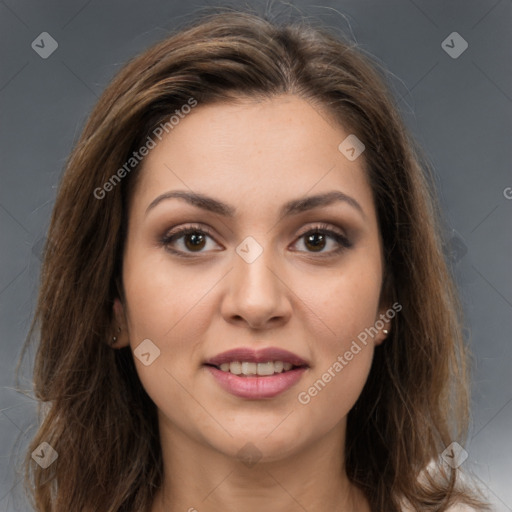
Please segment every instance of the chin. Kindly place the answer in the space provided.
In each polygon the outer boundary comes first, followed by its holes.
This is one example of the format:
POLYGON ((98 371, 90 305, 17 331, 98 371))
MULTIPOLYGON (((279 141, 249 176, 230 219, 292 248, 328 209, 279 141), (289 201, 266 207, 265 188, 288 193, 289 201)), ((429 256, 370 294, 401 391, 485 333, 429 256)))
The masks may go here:
POLYGON ((261 462, 271 462, 284 459, 289 456, 299 451, 306 439, 302 439, 304 432, 299 429, 279 427, 272 431, 272 428, 252 428, 251 425, 239 425, 235 435, 229 438, 225 436, 221 439, 210 440, 211 446, 218 451, 230 457, 239 459, 243 462, 246 460, 257 460, 261 462))

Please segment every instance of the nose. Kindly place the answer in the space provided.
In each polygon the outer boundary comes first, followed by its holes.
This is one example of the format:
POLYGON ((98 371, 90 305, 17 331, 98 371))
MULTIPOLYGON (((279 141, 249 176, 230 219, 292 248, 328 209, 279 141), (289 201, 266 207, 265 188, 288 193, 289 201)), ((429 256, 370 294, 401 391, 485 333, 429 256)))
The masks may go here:
POLYGON ((226 292, 222 305, 222 314, 225 320, 230 323, 240 324, 244 323, 252 329, 259 329, 274 328, 279 325, 284 324, 289 320, 292 308, 290 298, 291 291, 287 283, 283 272, 272 257, 271 251, 263 250, 262 254, 253 261, 249 263, 237 254, 234 254, 234 267, 227 277, 226 292))

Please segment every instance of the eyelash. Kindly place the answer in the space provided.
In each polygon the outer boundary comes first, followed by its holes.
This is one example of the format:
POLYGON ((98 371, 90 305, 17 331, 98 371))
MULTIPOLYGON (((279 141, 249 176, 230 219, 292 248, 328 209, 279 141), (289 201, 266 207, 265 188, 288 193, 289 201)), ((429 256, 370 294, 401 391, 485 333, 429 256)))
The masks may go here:
MULTIPOLYGON (((195 254, 199 254, 203 251, 191 252, 187 253, 183 251, 176 250, 169 247, 171 243, 189 234, 202 234, 207 235, 213 239, 211 231, 207 228, 194 225, 190 225, 176 231, 165 234, 160 240, 160 245, 165 247, 166 250, 178 256, 188 258, 195 254)), ((297 240, 299 240, 308 235, 318 233, 329 236, 339 244, 338 248, 332 251, 315 253, 314 251, 304 251, 310 254, 319 254, 323 257, 335 255, 350 248, 354 245, 345 236, 329 228, 329 225, 320 223, 309 229, 300 235, 297 240)))

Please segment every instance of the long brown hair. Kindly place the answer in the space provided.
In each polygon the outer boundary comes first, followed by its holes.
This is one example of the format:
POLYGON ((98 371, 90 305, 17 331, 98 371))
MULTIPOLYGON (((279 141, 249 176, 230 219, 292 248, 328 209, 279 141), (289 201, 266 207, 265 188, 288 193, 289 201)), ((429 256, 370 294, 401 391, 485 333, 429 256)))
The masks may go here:
POLYGON ((45 512, 148 511, 163 475, 156 410, 138 379, 130 349, 112 350, 106 341, 112 337, 112 305, 115 297, 123 298, 121 273, 127 211, 139 167, 135 166, 113 182, 112 177, 171 114, 193 98, 201 105, 251 98, 262 100, 283 93, 303 97, 365 143, 364 160, 378 215, 385 256, 384 294, 403 306, 385 343, 376 349, 369 379, 348 418, 345 465, 348 476, 366 495, 373 511, 399 511, 405 502, 415 510, 443 512, 457 499, 478 505, 478 500, 456 485, 457 470, 440 463, 436 478, 421 473, 431 460, 438 463, 440 454, 453 440, 464 446, 468 417, 467 355, 462 333, 463 317, 455 286, 443 253, 443 226, 433 190, 432 172, 405 128, 379 65, 343 38, 308 22, 279 24, 247 12, 227 12, 206 16, 152 47, 128 63, 111 82, 96 105, 68 161, 52 215, 43 264, 38 304, 27 342, 39 331, 34 377, 35 396, 46 406, 26 459, 26 479, 36 510, 45 512), (30 458, 30 453, 46 441, 60 456, 44 470, 30 458))

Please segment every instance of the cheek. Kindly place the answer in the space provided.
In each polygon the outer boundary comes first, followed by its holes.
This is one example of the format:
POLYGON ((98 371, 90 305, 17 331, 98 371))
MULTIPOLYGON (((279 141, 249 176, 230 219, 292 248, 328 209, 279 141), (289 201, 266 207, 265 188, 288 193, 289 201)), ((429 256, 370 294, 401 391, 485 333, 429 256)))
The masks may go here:
POLYGON ((175 276, 170 284, 157 277, 159 273, 156 268, 151 274, 139 273, 137 278, 132 279, 126 289, 130 313, 129 318, 129 331, 131 348, 134 353, 134 359, 137 373, 144 389, 160 411, 165 411, 164 417, 185 429, 192 423, 198 430, 201 423, 208 423, 208 418, 202 417, 190 397, 198 395, 193 385, 193 376, 200 363, 201 329, 200 323, 205 321, 201 312, 200 291, 191 289, 181 277, 175 276), (136 352, 141 341, 149 339, 157 348, 157 357, 148 365, 137 358, 136 352))
POLYGON ((187 391, 194 393, 193 380, 205 354, 201 352, 206 332, 211 322, 211 313, 208 313, 208 293, 218 281, 218 276, 212 276, 206 273, 199 279, 189 272, 176 271, 176 267, 171 268, 165 256, 151 257, 146 254, 140 255, 135 251, 125 259, 124 270, 124 284, 128 308, 128 326, 131 349, 134 353, 137 372, 145 390, 160 409, 168 410, 171 403, 174 410, 188 410, 190 406, 190 396, 187 391), (158 354, 147 366, 137 359, 136 350, 143 340, 150 340, 157 348, 152 349, 158 354))
POLYGON ((300 295, 310 310, 310 319, 320 328, 315 330, 322 339, 322 344, 315 343, 315 349, 320 351, 324 354, 332 354, 349 348, 351 339, 355 339, 368 328, 373 326, 378 317, 379 302, 381 286, 380 262, 371 257, 366 258, 362 255, 357 257, 350 263, 331 273, 329 277, 321 280, 302 280, 300 295))
MULTIPOLYGON (((170 281, 162 261, 151 259, 134 249, 125 256, 123 275, 125 292, 127 303, 129 340, 131 348, 134 352, 136 367, 144 387, 151 386, 151 382, 163 377, 162 370, 167 367, 165 360, 170 348, 166 340, 173 337, 178 331, 180 326, 180 320, 186 316, 187 302, 187 295, 191 290, 186 290, 179 275, 175 275, 170 281), (150 340, 151 364, 147 365, 141 363, 149 362, 141 358, 137 361, 137 349, 143 340, 150 340)), ((180 351, 172 350, 178 357, 180 351)))
POLYGON ((297 402, 305 409, 304 415, 321 418, 321 424, 317 427, 326 432, 345 417, 358 399, 366 382, 372 363, 374 348, 372 337, 368 334, 375 321, 375 314, 378 304, 378 288, 374 286, 350 288, 345 280, 340 280, 341 286, 332 286, 333 297, 325 303, 322 312, 322 321, 329 326, 314 334, 314 364, 297 393, 297 402))
POLYGON ((304 417, 317 423, 313 430, 320 432, 328 432, 347 416, 359 397, 366 382, 371 366, 373 351, 373 346, 369 345, 364 347, 360 344, 359 348, 353 345, 339 355, 322 368, 315 368, 310 378, 299 391, 297 395, 297 401, 304 417), (349 353, 351 359, 346 358, 349 353))
POLYGON ((371 366, 374 349, 372 337, 376 333, 372 329, 377 319, 381 281, 379 261, 372 257, 367 258, 360 256, 329 280, 324 280, 321 287, 312 287, 305 283, 303 289, 307 296, 306 303, 311 304, 312 313, 309 332, 313 338, 315 363, 297 394, 297 402, 311 414, 314 410, 321 416, 326 428, 335 424, 348 413, 357 400, 367 379, 371 366), (313 324, 319 328, 312 329, 313 324))
POLYGON ((197 279, 188 271, 177 271, 175 266, 171 266, 165 253, 148 256, 144 255, 140 256, 135 253, 132 257, 126 259, 124 274, 124 280, 129 309, 130 331, 135 339, 153 336, 156 342, 166 345, 172 340, 182 340, 180 333, 185 330, 192 338, 197 330, 197 319, 202 318, 205 296, 218 280, 211 276, 205 274, 203 279, 197 279))

